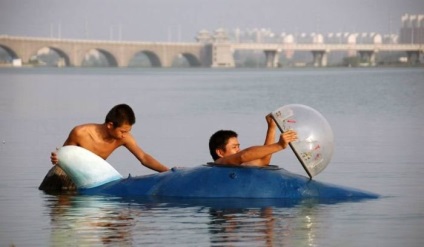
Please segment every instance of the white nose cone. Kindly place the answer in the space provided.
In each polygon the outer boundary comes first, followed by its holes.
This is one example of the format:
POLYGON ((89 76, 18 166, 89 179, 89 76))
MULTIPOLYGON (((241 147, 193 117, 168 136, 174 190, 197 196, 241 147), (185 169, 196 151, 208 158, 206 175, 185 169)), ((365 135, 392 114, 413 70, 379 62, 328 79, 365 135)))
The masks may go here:
POLYGON ((96 187, 112 181, 122 179, 121 174, 117 171, 106 161, 90 151, 78 146, 63 146, 58 151, 59 165, 75 184, 78 189, 87 189, 96 187))

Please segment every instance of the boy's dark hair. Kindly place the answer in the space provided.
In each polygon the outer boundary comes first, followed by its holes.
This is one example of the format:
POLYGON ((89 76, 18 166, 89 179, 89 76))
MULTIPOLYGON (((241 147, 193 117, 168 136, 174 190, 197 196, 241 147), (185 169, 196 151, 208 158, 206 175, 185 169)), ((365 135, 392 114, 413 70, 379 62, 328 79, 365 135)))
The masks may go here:
POLYGON ((115 106, 110 110, 106 116, 105 121, 105 123, 112 122, 115 128, 119 127, 126 123, 126 124, 133 125, 136 121, 134 112, 130 106, 126 104, 120 104, 115 106))
POLYGON ((233 137, 238 137, 237 133, 231 130, 219 130, 210 137, 209 143, 209 147, 210 153, 214 161, 218 159, 219 157, 216 153, 216 149, 221 149, 225 150, 225 146, 227 145, 229 139, 233 137))

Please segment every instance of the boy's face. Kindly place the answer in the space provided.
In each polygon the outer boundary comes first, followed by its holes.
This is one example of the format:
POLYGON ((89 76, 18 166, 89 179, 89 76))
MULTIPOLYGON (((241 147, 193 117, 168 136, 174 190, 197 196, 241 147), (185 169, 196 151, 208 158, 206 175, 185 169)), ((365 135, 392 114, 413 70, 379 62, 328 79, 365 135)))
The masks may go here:
POLYGON ((240 145, 237 138, 235 137, 231 137, 228 141, 225 147, 225 150, 222 149, 218 149, 217 152, 218 156, 223 157, 225 157, 236 153, 240 151, 240 145))
POLYGON ((113 138, 118 139, 124 139, 130 132, 132 128, 132 126, 126 123, 121 125, 121 126, 115 128, 112 122, 109 124, 108 125, 109 129, 109 133, 113 138))

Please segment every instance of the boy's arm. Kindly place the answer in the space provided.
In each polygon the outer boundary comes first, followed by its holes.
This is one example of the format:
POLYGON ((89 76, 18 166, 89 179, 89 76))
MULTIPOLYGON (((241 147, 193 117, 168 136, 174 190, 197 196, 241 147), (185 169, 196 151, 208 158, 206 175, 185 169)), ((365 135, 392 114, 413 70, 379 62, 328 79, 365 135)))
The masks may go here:
POLYGON ((124 145, 141 163, 143 165, 149 168, 158 172, 164 172, 169 170, 169 168, 165 166, 158 161, 150 155, 144 152, 138 145, 132 136, 127 136, 124 145))
MULTIPOLYGON (((63 146, 70 145, 78 145, 78 138, 77 131, 77 127, 76 127, 72 129, 68 137, 64 143, 63 146)), ((58 148, 56 148, 56 150, 52 152, 50 157, 52 165, 57 165, 59 161, 56 152, 58 148)))
POLYGON ((262 146, 253 146, 240 151, 240 152, 224 157, 219 158, 214 162, 217 164, 240 165, 244 163, 250 162, 261 158, 265 156, 279 151, 283 149, 282 145, 278 143, 274 143, 274 144, 262 146))
MULTIPOLYGON (((271 114, 269 114, 265 117, 268 126, 266 136, 265 138, 264 145, 269 145, 275 142, 275 138, 277 126, 275 122, 272 118, 271 114)), ((269 165, 272 157, 272 153, 258 159, 250 161, 248 165, 261 166, 265 166, 269 165)))
POLYGON ((297 139, 297 135, 295 131, 290 130, 280 135, 280 138, 278 142, 272 144, 261 146, 256 146, 250 147, 232 155, 220 158, 215 161, 216 164, 240 165, 244 163, 248 163, 252 165, 257 165, 250 162, 267 156, 284 149, 289 145, 289 143, 297 139))

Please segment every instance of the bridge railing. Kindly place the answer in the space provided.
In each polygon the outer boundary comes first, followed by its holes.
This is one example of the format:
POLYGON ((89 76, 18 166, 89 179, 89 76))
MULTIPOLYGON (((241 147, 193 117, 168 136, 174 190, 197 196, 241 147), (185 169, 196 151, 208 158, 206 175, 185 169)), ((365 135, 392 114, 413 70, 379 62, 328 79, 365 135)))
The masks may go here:
POLYGON ((365 51, 424 51, 424 45, 420 44, 293 44, 272 44, 250 43, 237 43, 231 45, 233 49, 238 50, 270 50, 281 51, 285 50, 302 51, 340 51, 344 50, 365 51))

